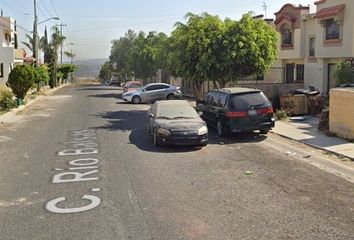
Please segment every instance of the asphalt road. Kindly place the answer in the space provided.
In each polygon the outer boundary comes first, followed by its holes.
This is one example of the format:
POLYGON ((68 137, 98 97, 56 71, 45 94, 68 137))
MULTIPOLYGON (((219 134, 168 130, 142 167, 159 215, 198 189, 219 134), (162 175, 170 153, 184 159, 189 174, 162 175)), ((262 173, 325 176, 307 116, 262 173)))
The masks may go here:
MULTIPOLYGON (((218 139, 212 131, 209 145, 202 149, 178 148, 154 148, 145 133, 145 119, 148 106, 125 104, 119 99, 120 91, 113 87, 90 85, 60 89, 55 95, 43 98, 19 114, 16 124, 0 126, 0 240, 81 239, 89 240, 128 239, 138 240, 179 239, 322 239, 354 239, 354 185, 345 179, 311 165, 285 150, 287 145, 293 145, 272 134, 265 136, 250 134, 232 137, 228 139, 218 139), (245 171, 252 171, 250 176, 245 171)), ((305 159, 310 156, 301 156, 305 159)))

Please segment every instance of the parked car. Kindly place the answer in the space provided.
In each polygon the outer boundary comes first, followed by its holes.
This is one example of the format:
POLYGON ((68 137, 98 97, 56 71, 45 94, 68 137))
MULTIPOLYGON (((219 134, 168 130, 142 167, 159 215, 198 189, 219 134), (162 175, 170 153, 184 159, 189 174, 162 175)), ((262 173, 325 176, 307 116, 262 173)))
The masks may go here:
POLYGON ((163 145, 182 145, 186 146, 190 145, 195 146, 206 146, 208 142, 208 129, 206 124, 200 117, 194 108, 185 100, 166 100, 155 102, 148 111, 147 131, 150 136, 152 136, 154 146, 163 145))
POLYGON ((114 86, 119 86, 120 82, 118 80, 114 79, 112 80, 110 80, 109 85, 114 86))
POLYGON ((123 87, 123 93, 134 91, 144 86, 143 85, 140 81, 129 81, 125 83, 123 87))
POLYGON ((179 88, 168 84, 162 83, 153 83, 145 86, 136 90, 131 92, 127 92, 122 95, 122 99, 128 102, 133 102, 131 103, 137 104, 141 102, 153 102, 159 100, 163 100, 167 99, 169 100, 182 97, 181 96, 181 92, 179 88))
POLYGON ((274 127, 275 123, 273 116, 273 109, 271 103, 263 93, 259 90, 247 88, 225 88, 223 89, 209 92, 199 104, 197 104, 197 111, 201 113, 201 117, 206 121, 209 126, 216 128, 218 136, 226 135, 229 133, 235 133, 246 132, 255 130, 259 130, 261 134, 267 134, 270 129, 274 127))

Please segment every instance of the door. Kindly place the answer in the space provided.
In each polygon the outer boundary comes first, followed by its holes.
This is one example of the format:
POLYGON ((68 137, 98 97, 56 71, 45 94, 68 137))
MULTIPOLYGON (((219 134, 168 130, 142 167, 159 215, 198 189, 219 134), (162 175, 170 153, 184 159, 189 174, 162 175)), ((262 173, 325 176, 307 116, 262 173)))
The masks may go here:
POLYGON ((286 64, 286 83, 293 83, 294 81, 294 64, 286 64))

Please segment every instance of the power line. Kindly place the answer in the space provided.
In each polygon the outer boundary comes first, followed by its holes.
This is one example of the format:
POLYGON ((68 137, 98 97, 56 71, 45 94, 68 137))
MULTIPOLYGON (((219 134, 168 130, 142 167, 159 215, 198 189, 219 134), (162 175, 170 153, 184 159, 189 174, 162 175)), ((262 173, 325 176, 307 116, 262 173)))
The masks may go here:
POLYGON ((57 11, 53 2, 53 0, 50 0, 52 7, 57 17, 59 17, 59 15, 57 11))
POLYGON ((28 15, 28 13, 21 10, 16 6, 13 4, 11 4, 5 0, 2 0, 5 2, 3 2, 7 7, 9 10, 14 10, 22 15, 28 15))
POLYGON ((42 9, 37 2, 37 7, 39 10, 41 14, 45 19, 49 18, 49 16, 48 18, 42 9))
POLYGON ((49 15, 50 17, 54 17, 53 16, 49 10, 48 9, 43 1, 44 0, 40 0, 40 1, 42 4, 42 5, 46 11, 49 15))

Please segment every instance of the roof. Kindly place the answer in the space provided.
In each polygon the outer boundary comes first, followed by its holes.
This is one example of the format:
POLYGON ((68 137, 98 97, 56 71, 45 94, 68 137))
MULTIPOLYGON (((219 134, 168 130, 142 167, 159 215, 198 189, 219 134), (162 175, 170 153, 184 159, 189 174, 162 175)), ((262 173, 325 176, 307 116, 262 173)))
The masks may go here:
POLYGON ((326 2, 326 0, 320 0, 318 1, 317 1, 313 4, 318 5, 326 2))
POLYGON ((297 6, 293 4, 287 3, 289 4, 286 4, 277 12, 273 14, 277 15, 283 11, 284 9, 284 8, 288 7, 292 7, 293 9, 300 10, 308 10, 311 8, 307 6, 303 6, 301 5, 297 6))
POLYGON ((188 101, 184 100, 163 100, 155 102, 159 105, 190 105, 188 101))
POLYGON ((218 90, 224 92, 237 94, 240 93, 248 93, 255 92, 259 92, 261 91, 257 89, 247 88, 235 87, 237 88, 225 88, 218 90))
POLYGON ((340 4, 342 5, 338 5, 331 7, 324 8, 317 12, 315 16, 315 18, 325 18, 335 16, 341 13, 345 7, 345 4, 340 4))
POLYGON ((149 83, 151 84, 147 84, 146 86, 157 85, 170 85, 166 83, 149 83))

